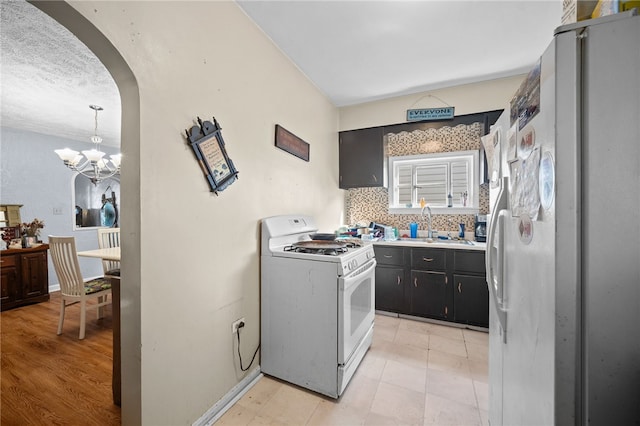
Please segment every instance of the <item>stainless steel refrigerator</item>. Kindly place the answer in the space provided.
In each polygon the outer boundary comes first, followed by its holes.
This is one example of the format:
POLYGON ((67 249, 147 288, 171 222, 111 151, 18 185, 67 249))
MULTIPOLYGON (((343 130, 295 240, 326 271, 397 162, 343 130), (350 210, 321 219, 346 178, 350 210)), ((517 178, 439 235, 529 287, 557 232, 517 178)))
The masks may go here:
POLYGON ((490 201, 492 210, 487 241, 487 279, 490 291, 489 420, 491 425, 565 425, 574 424, 631 425, 640 423, 640 17, 633 11, 559 27, 553 40, 483 142, 491 164, 490 201))

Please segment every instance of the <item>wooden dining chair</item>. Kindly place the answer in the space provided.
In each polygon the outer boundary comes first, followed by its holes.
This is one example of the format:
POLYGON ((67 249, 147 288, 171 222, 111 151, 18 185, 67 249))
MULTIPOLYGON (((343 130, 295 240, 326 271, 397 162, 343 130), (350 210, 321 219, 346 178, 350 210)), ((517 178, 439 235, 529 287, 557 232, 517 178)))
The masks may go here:
POLYGON ((49 236, 49 250, 61 290, 61 308, 57 335, 62 334, 66 307, 78 303, 80 304, 80 324, 79 339, 85 339, 86 311, 90 309, 97 309, 97 315, 98 319, 103 317, 103 306, 110 304, 108 296, 111 292, 111 281, 102 277, 86 281, 83 278, 79 265, 74 237, 49 236), (87 303, 96 299, 98 303, 87 303))
MULTIPOLYGON (((100 228, 97 230, 98 236, 98 244, 99 248, 120 247, 120 228, 100 228)), ((108 271, 116 270, 120 268, 120 262, 116 261, 102 260, 104 274, 107 275, 108 271)))

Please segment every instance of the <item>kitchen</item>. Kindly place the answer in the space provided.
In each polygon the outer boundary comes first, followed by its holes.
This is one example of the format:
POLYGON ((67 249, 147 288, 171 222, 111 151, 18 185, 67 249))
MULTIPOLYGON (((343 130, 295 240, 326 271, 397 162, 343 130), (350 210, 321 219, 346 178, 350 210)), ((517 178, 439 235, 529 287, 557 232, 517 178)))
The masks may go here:
MULTIPOLYGON (((318 229, 329 230, 345 221, 343 192, 338 189, 338 168, 335 138, 338 119, 342 129, 362 128, 372 124, 402 122, 406 108, 418 100, 418 95, 363 106, 342 108, 339 112, 286 61, 278 59, 280 54, 232 4, 201 4, 178 8, 173 4, 155 4, 152 13, 139 4, 127 4, 125 16, 118 5, 84 3, 73 5, 111 38, 138 79, 119 81, 124 106, 122 200, 132 214, 123 218, 123 251, 130 254, 123 262, 123 272, 133 284, 123 294, 131 310, 122 314, 131 328, 125 331, 124 390, 123 423, 192 423, 242 380, 231 367, 236 361, 228 325, 242 316, 247 319, 243 334, 243 353, 252 352, 259 340, 259 218, 297 211, 301 199, 308 203, 307 212, 318 220, 318 229), (180 133, 197 114, 215 115, 222 125, 229 154, 240 170, 240 180, 218 197, 211 196, 180 133), (307 163, 273 148, 273 126, 277 121, 312 144, 312 161, 307 163), (192 58, 181 50, 183 45, 197 45, 214 38, 220 58, 209 57, 210 63, 220 63, 216 69, 192 63, 192 58), (213 34, 178 32, 169 40, 161 28, 187 22, 195 27, 208 25, 207 17, 221 14, 234 24, 212 27, 213 34), (267 76, 251 71, 254 62, 235 53, 239 47, 224 41, 237 31, 252 41, 242 46, 249 57, 275 61, 276 70, 263 70, 267 76), (260 123, 247 127, 243 116, 248 105, 272 112, 260 123), (200 99, 203 84, 212 84, 219 93, 200 99), (152 51, 156 37, 166 43, 164 50, 152 51), (248 87, 237 88, 238 72, 246 77, 248 87), (140 51, 125 41, 124 33, 143 46, 140 51), (161 71, 152 65, 155 61, 168 64, 161 71), (186 392, 186 398, 176 398, 176 390, 186 392), (271 85, 274 80, 283 81, 283 87, 271 85), (183 64, 192 64, 188 77, 183 64), (170 375, 155 374, 167 370, 176 371, 170 375), (139 32, 129 30, 133 21, 139 32)), ((520 84, 521 78, 515 77, 431 92, 455 106, 459 115, 498 109, 520 84)))

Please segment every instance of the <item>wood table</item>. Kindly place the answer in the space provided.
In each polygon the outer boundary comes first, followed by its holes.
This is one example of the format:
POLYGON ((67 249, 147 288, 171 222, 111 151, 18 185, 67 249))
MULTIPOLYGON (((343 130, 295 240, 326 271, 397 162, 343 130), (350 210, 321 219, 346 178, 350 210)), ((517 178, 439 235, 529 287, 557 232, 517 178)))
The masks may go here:
MULTIPOLYGON (((120 276, 110 276, 112 288, 112 304, 113 326, 113 361, 112 384, 113 400, 116 405, 121 406, 121 355, 120 322, 120 276)), ((120 247, 107 248, 77 252, 78 256, 83 257, 96 258, 104 260, 116 261, 120 261, 120 247)))
POLYGON ((120 247, 109 247, 111 248, 106 248, 84 251, 80 251, 76 254, 81 257, 99 258, 100 259, 114 261, 120 261, 121 251, 120 247))

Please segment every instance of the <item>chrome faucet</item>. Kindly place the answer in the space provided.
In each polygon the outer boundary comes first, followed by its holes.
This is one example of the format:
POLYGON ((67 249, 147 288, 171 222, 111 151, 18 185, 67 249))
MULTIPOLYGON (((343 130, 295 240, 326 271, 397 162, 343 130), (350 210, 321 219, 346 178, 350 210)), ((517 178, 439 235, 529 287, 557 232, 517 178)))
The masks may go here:
POLYGON ((432 218, 431 214, 432 214, 430 207, 426 204, 423 208, 422 206, 421 215, 424 220, 424 213, 426 208, 428 214, 427 218, 428 222, 428 230, 427 235, 428 239, 433 237, 432 224, 432 218))

